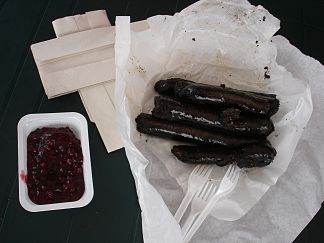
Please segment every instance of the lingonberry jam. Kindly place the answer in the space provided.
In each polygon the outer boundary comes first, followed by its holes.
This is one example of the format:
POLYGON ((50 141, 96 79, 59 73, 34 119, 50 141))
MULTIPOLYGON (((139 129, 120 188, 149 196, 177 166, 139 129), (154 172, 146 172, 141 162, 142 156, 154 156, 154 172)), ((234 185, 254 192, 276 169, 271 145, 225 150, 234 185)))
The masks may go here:
POLYGON ((53 128, 49 127, 45 127, 43 128, 39 128, 30 133, 27 138, 27 180, 26 180, 29 198, 36 204, 47 204, 74 201, 79 200, 82 196, 85 190, 83 172, 83 156, 80 141, 74 134, 70 128, 66 127, 53 128))

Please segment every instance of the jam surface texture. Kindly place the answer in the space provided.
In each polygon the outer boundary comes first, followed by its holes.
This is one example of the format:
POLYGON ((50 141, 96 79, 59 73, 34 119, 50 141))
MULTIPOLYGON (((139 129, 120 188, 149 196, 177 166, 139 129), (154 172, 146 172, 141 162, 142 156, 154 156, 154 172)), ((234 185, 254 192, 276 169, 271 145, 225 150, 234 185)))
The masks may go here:
POLYGON ((52 128, 54 127, 42 127, 44 128, 39 128, 30 133, 27 138, 27 180, 26 180, 29 198, 36 204, 48 204, 73 201, 76 201, 80 199, 84 193, 85 188, 84 184, 83 167, 83 155, 80 141, 74 134, 70 128, 66 127, 52 128))

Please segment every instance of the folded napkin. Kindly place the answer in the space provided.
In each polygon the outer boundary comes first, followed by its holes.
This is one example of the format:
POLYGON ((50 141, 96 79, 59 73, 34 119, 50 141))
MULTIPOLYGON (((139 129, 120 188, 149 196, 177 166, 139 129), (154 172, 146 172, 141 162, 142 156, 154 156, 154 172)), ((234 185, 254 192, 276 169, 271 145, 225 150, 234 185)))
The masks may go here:
MULTIPOLYGON (((78 90, 82 101, 89 116, 91 121, 95 122, 106 148, 109 153, 123 147, 117 128, 115 110, 113 102, 114 102, 114 76, 112 80, 103 80, 103 83, 82 88, 78 90)), ((106 10, 98 10, 96 11, 88 12, 82 15, 69 16, 56 20, 52 22, 55 33, 57 37, 65 36, 79 32, 105 27, 111 26, 106 14, 106 10)), ((110 47, 110 51, 114 56, 114 50, 112 46, 110 47)), ((108 70, 115 69, 114 63, 109 68, 108 70)), ((114 70, 110 72, 114 74, 114 70)))
POLYGON ((114 50, 113 46, 115 36, 114 27, 104 27, 102 28, 91 29, 84 31, 75 33, 35 44, 31 46, 32 52, 46 92, 47 96, 51 98, 75 91, 81 88, 115 79, 114 50))
POLYGON ((81 15, 68 16, 66 17, 54 20, 52 23, 56 36, 59 37, 67 35, 74 33, 97 28, 111 26, 111 25, 107 17, 106 11, 104 10, 99 10, 95 11, 87 12, 85 14, 81 15))
MULTIPOLYGON (((52 23, 56 36, 59 37, 74 33, 79 32, 90 29, 111 26, 106 14, 106 10, 96 10, 98 11, 86 12, 85 14, 81 15, 68 16, 66 17, 54 20, 52 23)), ((84 106, 86 110, 91 121, 95 122, 88 107, 92 102, 92 94, 85 91, 86 87, 82 89, 79 89, 79 93, 84 106), (87 102, 88 98, 90 100, 87 102)), ((95 91, 95 89, 89 88, 90 91, 95 91)), ((109 102, 109 98, 107 101, 109 102)), ((100 86, 102 85, 97 85, 100 86)))

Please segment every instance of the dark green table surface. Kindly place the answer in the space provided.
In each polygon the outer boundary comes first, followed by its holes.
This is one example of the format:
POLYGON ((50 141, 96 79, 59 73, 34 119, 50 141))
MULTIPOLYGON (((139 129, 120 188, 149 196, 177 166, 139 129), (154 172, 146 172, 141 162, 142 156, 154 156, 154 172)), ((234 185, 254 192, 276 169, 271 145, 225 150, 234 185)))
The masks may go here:
MULTIPOLYGON (((110 20, 113 25, 117 15, 130 15, 132 21, 142 20, 157 14, 173 14, 196 1, 176 0, 153 1, 137 0, 37 0, 30 1, 24 0, 0 0, 0 56, 1 60, 0 91, 0 149, 1 153, 0 174, 0 242, 78 242, 142 242, 141 218, 133 178, 123 149, 112 153, 108 155, 97 130, 94 124, 90 122, 80 99, 77 93, 66 95, 49 101, 45 95, 30 49, 31 44, 55 37, 51 23, 55 19, 69 15, 78 14, 97 9, 106 9, 110 20), (81 113, 88 119, 88 123, 92 165, 95 194, 91 203, 84 208, 38 213, 29 213, 20 206, 18 198, 17 167, 17 147, 16 128, 18 120, 27 113, 60 112, 73 111, 81 113)), ((322 18, 324 7, 323 1, 277 1, 266 0, 251 2, 255 4, 261 4, 282 21, 282 27, 279 33, 287 37, 291 42, 305 53, 318 59, 323 63, 324 59, 323 42, 321 36, 324 32, 324 22, 322 18)), ((294 242, 324 242, 324 235, 320 232, 324 225, 324 211, 322 209, 294 242)))

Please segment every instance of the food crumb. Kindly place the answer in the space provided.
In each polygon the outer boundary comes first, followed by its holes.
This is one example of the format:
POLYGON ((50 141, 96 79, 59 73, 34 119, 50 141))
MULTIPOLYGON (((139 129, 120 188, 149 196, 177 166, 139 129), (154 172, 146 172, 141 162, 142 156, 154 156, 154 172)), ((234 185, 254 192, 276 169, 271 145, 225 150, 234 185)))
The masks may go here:
POLYGON ((196 41, 196 39, 194 38, 192 38, 192 41, 196 41))
POLYGON ((269 79, 270 78, 269 71, 267 66, 264 67, 265 71, 264 76, 265 79, 269 79))
POLYGON ((144 68, 140 65, 139 66, 138 64, 137 69, 140 73, 145 73, 146 72, 144 68))

